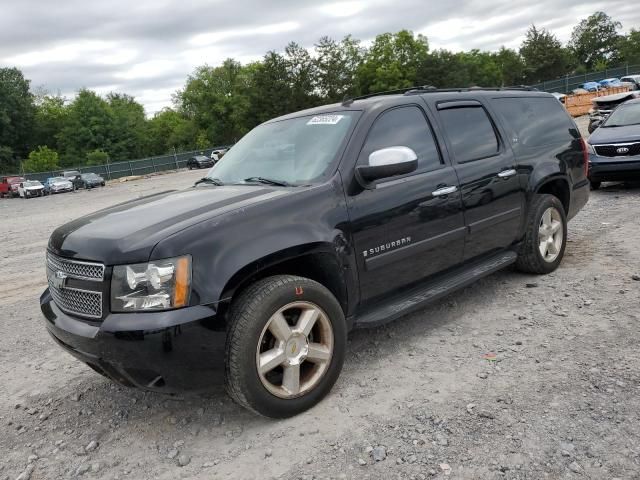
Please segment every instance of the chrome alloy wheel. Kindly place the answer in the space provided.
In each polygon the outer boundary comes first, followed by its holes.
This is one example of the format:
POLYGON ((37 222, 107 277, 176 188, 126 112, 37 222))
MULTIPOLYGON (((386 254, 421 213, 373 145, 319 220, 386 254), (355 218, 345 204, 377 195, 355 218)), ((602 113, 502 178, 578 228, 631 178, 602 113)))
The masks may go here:
POLYGON ((334 338, 332 326, 325 312, 315 304, 304 301, 288 303, 270 317, 261 334, 256 353, 256 365, 261 382, 268 391, 278 397, 288 399, 298 397, 313 389, 319 382, 330 366, 334 345, 334 338))
POLYGON ((550 207, 543 213, 539 227, 539 250, 542 257, 545 261, 551 263, 555 261, 560 253, 564 237, 562 218, 559 211, 554 207, 550 207))

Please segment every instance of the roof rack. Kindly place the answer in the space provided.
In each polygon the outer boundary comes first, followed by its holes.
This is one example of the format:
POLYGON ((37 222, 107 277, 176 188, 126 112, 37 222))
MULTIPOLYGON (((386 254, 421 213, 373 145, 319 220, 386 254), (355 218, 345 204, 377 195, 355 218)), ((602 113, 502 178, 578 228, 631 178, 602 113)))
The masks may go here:
POLYGON ((418 86, 405 88, 372 93, 360 96, 352 97, 345 97, 342 102, 343 107, 351 104, 356 100, 361 100, 379 96, 399 94, 408 95, 415 95, 427 93, 443 92, 445 93, 477 91, 537 91, 537 88, 523 85, 504 87, 477 87, 477 86, 461 88, 437 88, 431 85, 426 85, 422 86, 418 86))

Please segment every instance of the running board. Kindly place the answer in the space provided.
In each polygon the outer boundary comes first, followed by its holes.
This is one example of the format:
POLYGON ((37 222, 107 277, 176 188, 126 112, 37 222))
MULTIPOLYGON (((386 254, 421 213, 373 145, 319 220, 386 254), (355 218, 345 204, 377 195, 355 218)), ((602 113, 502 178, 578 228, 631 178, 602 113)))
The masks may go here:
POLYGON ((378 326, 392 321, 416 310, 433 301, 443 297, 456 290, 466 287, 481 278, 491 274, 515 262, 518 255, 512 251, 503 251, 484 260, 464 267, 436 281, 414 287, 402 293, 355 316, 355 328, 366 328, 378 326))

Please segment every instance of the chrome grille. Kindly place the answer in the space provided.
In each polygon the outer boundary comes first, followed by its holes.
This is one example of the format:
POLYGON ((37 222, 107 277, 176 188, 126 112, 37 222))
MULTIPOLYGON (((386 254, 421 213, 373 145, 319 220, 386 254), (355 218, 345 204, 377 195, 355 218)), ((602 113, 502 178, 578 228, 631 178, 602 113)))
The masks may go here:
POLYGON ((104 278, 104 265, 97 263, 86 262, 67 259, 57 256, 47 251, 47 263, 50 268, 55 271, 60 271, 66 274, 67 276, 85 280, 96 281, 102 281, 104 278))
POLYGON ((101 319, 103 314, 103 303, 102 284, 98 283, 104 280, 105 266, 98 263, 86 262, 62 258, 47 251, 47 276, 50 292, 53 300, 60 309, 71 314, 94 319, 101 319), (73 280, 69 286, 69 280, 73 280))
POLYGON ((50 277, 49 282, 49 289, 54 301, 59 308, 69 313, 81 316, 98 319, 102 317, 102 292, 84 290, 66 287, 59 288, 54 285, 50 277))

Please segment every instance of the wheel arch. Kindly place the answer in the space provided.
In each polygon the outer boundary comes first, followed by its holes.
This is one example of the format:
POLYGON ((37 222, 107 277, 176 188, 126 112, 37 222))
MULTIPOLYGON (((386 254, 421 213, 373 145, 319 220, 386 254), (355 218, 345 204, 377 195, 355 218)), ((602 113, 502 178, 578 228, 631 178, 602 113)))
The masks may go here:
POLYGON ((568 215, 571 201, 571 193, 569 181, 564 175, 551 175, 540 180, 533 191, 536 194, 549 194, 553 195, 560 200, 567 215, 568 215))
POLYGON ((343 266, 343 262, 336 251, 334 244, 318 242, 287 248, 273 253, 253 261, 236 271, 228 280, 224 286, 220 298, 220 309, 224 311, 233 298, 255 281, 274 275, 285 274, 301 276, 316 281, 326 287, 335 296, 347 316, 348 309, 349 292, 350 286, 343 266))

